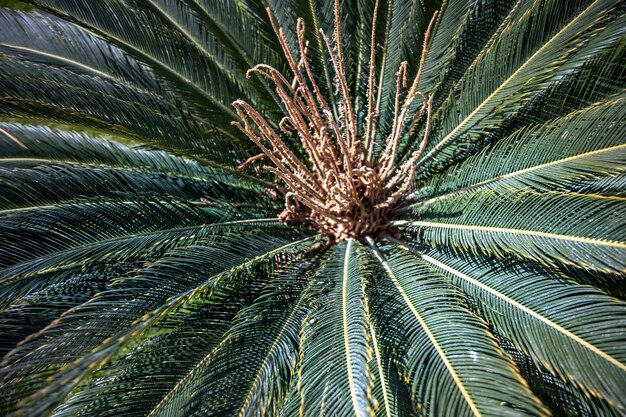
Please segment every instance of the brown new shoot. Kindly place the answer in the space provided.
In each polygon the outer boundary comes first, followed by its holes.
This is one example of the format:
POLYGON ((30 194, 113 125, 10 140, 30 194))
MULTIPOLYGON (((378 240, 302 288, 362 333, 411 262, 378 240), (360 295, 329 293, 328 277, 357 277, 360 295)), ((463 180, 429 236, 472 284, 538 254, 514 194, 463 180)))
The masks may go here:
MULTIPOLYGON (((371 43, 366 124, 360 137, 353 101, 350 96, 344 65, 338 0, 335 0, 335 27, 332 42, 324 32, 319 31, 328 51, 334 71, 338 105, 335 113, 325 99, 313 75, 307 55, 308 43, 305 39, 305 28, 302 18, 297 21, 297 38, 299 45, 299 60, 292 53, 283 30, 278 27, 268 9, 268 13, 292 74, 289 78, 269 65, 258 65, 248 71, 248 77, 257 74, 271 81, 284 106, 285 115, 276 129, 246 101, 238 100, 232 103, 241 121, 233 123, 261 149, 262 153, 250 158, 239 166, 240 170, 264 157, 273 164, 263 167, 277 176, 286 184, 285 209, 279 216, 283 221, 308 220, 315 229, 329 236, 332 241, 340 241, 349 237, 363 240, 367 237, 375 237, 382 233, 388 233, 392 212, 411 189, 415 173, 415 164, 425 148, 430 130, 432 107, 432 98, 420 92, 418 88, 426 57, 429 38, 437 13, 433 17, 425 34, 420 65, 414 78, 408 84, 407 63, 403 61, 396 74, 395 109, 391 131, 378 155, 373 155, 377 132, 380 103, 374 100, 376 89, 376 47, 373 33, 371 43), (403 135, 424 119, 423 137, 418 149, 403 163, 397 164, 397 149, 403 135), (300 157, 284 143, 283 137, 297 135, 307 158, 300 157), (416 111, 413 105, 416 99, 422 103, 416 111)), ((372 24, 372 33, 376 24, 378 5, 377 1, 372 24)))

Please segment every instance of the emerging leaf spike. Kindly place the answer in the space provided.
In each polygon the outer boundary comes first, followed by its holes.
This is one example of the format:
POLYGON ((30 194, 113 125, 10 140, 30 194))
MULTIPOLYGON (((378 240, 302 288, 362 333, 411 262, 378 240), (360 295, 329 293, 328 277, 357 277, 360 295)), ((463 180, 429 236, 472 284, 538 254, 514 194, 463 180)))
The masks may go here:
POLYGON ((238 166, 238 172, 265 157, 273 164, 264 168, 281 179, 289 190, 284 194, 285 208, 279 217, 283 221, 304 220, 333 241, 339 241, 351 238, 362 240, 389 232, 394 209, 401 205, 403 198, 412 191, 416 163, 426 146, 430 129, 433 98, 417 90, 427 54, 429 38, 437 13, 433 17, 425 34, 419 68, 416 75, 409 85, 407 62, 401 63, 396 76, 396 94, 392 129, 379 156, 374 155, 374 143, 376 138, 380 103, 374 101, 376 89, 375 32, 378 5, 376 1, 372 23, 372 34, 364 137, 359 137, 353 100, 350 96, 343 57, 339 2, 335 1, 335 26, 332 42, 324 31, 320 32, 327 49, 334 72, 338 106, 338 117, 333 113, 315 79, 308 57, 308 43, 305 39, 305 25, 303 19, 298 19, 296 31, 300 57, 296 58, 291 51, 283 29, 278 27, 270 10, 268 14, 292 74, 288 76, 268 65, 259 64, 248 71, 248 77, 256 74, 270 81, 283 104, 285 113, 276 130, 254 107, 241 99, 232 103, 240 120, 232 122, 261 149, 262 153, 251 157, 238 166), (401 139, 407 130, 412 131, 425 116, 423 135, 419 148, 401 165, 396 164, 396 152, 401 139), (296 133, 306 157, 301 158, 287 146, 283 138, 296 133), (418 98, 422 103, 418 110, 414 112, 412 104, 418 98))

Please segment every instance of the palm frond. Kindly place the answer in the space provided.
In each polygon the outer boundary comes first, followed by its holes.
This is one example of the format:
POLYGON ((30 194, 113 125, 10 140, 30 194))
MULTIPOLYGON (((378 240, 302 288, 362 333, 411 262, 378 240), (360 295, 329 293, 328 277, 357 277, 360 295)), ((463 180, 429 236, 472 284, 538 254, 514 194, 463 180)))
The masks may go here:
POLYGON ((462 416, 499 415, 548 415, 547 411, 527 388, 510 359, 498 347, 484 324, 464 307, 461 299, 454 286, 439 273, 417 257, 391 248, 386 256, 373 247, 383 272, 376 280, 376 309, 373 313, 383 341, 400 364, 405 379, 410 380, 415 409, 424 414, 443 416, 452 415, 462 416), (404 333, 398 335, 401 328, 404 333))
POLYGON ((511 191, 498 189, 437 200, 433 200, 431 204, 416 209, 415 213, 423 220, 415 221, 398 221, 394 224, 420 228, 419 232, 426 243, 432 246, 444 244, 461 251, 480 252, 502 258, 513 255, 549 265, 565 264, 585 270, 596 270, 602 272, 620 274, 625 270, 626 244, 623 240, 624 224, 620 220, 625 215, 623 202, 618 198, 579 194, 564 194, 556 192, 511 191), (563 216, 564 212, 577 213, 576 216, 563 216))
POLYGON ((0 165, 7 177, 5 181, 6 191, 0 198, 0 208, 12 209, 83 200, 91 196, 126 198, 131 195, 144 194, 151 196, 174 196, 182 200, 198 202, 200 198, 221 202, 204 208, 218 207, 227 208, 229 200, 240 202, 244 200, 248 202, 248 209, 256 207, 263 213, 262 206, 272 204, 264 189, 257 183, 222 173, 188 159, 153 149, 137 147, 132 148, 106 139, 72 131, 53 131, 47 128, 16 124, 0 123, 0 165))
POLYGON ((533 360, 550 371, 575 384, 591 397, 600 395, 609 400, 620 410, 624 409, 624 387, 621 383, 626 376, 626 360, 623 349, 625 311, 624 304, 615 300, 588 286, 574 285, 563 281, 559 276, 537 266, 497 262, 487 258, 451 255, 439 250, 433 250, 427 255, 422 253, 421 258, 448 276, 480 306, 481 312, 494 326, 497 331, 529 354, 533 360))
POLYGON ((502 2, 494 1, 479 3, 466 0, 446 3, 439 27, 433 38, 430 52, 425 65, 423 82, 425 91, 436 91, 435 108, 439 107, 454 86, 485 47, 495 40, 515 16, 520 7, 528 6, 521 1, 502 2))
POLYGON ((0 42, 3 56, 0 62, 0 87, 6 95, 0 106, 0 114, 36 118, 95 129, 128 137, 136 142, 154 144, 200 158, 219 160, 233 151, 233 147, 203 121, 176 102, 175 96, 160 84, 149 70, 118 49, 111 47, 87 32, 48 15, 31 14, 2 10, 0 14, 5 29, 0 42), (32 36, 41 35, 52 26, 56 35, 33 44, 32 36), (213 145, 209 147, 203 138, 210 135, 215 137, 213 145), (144 73, 146 80, 141 84, 137 81, 144 73), (77 43, 69 47, 63 46, 75 39, 77 43), (218 142, 223 144, 216 148, 218 142))
POLYGON ((394 106, 394 99, 396 91, 395 76, 401 62, 408 61, 409 74, 416 74, 418 65, 425 33, 434 12, 439 10, 443 5, 444 1, 434 1, 416 2, 405 0, 395 0, 380 3, 381 13, 380 26, 385 28, 381 38, 377 38, 377 43, 382 46, 382 51, 379 51, 381 66, 378 82, 377 101, 380 107, 380 126, 378 146, 384 146, 384 139, 389 132, 393 118, 394 106))
POLYGON ((198 44, 193 42, 180 31, 180 27, 174 28, 164 24, 160 18, 144 3, 141 8, 131 7, 118 7, 114 2, 103 0, 93 1, 88 9, 84 8, 82 3, 72 0, 64 1, 43 1, 37 1, 37 5, 80 25, 101 36, 114 45, 151 66, 153 70, 167 80, 178 91, 193 102, 202 101, 204 106, 193 106, 199 114, 226 131, 231 130, 225 120, 219 121, 219 116, 227 116, 230 121, 235 115, 228 104, 244 93, 237 85, 229 81, 228 68, 219 67, 222 63, 198 49, 198 44), (180 51, 184 51, 184 58, 180 51))
MULTIPOLYGON (((517 18, 513 18, 493 42, 484 49, 458 83, 458 91, 436 113, 432 139, 425 156, 418 164, 426 171, 449 164, 476 151, 492 132, 502 128, 536 98, 541 96, 561 83, 569 86, 567 75, 574 73, 588 62, 617 46, 621 49, 620 42, 624 26, 619 10, 621 6, 613 2, 599 0, 586 4, 556 0, 539 8, 533 8, 531 13, 527 13, 528 7, 516 8, 517 18), (510 55, 511 45, 515 46, 514 53, 510 55)), ((620 65, 620 55, 611 54, 612 61, 602 61, 605 67, 612 68, 620 65)), ((577 98, 569 93, 568 102, 575 103, 577 98)), ((592 78, 596 74, 585 72, 585 77, 592 78)), ((583 77, 578 76, 575 82, 580 83, 583 77)), ((563 94, 558 101, 563 102, 563 94)))
POLYGON ((170 313, 148 337, 104 367, 86 388, 73 396, 55 412, 55 416, 71 415, 75 413, 101 414, 115 410, 116 415, 190 415, 206 412, 212 405, 199 400, 209 391, 214 395, 229 397, 232 401, 219 403, 219 407, 227 407, 232 415, 250 415, 255 409, 245 413, 248 404, 264 398, 269 406, 275 394, 271 388, 275 378, 290 379, 289 371, 297 353, 297 330, 303 313, 301 292, 307 285, 305 279, 297 280, 305 268, 313 267, 316 261, 309 259, 282 266, 270 275, 255 275, 236 280, 215 282, 210 292, 178 308, 176 313, 170 313), (128 395, 128 384, 134 385, 133 401, 119 401, 128 395), (103 392, 107 393, 106 400, 96 401, 103 392), (224 367, 236 367, 231 371, 222 373, 224 367), (256 367, 239 365, 252 362, 256 363, 256 367), (164 362, 163 354, 173 359, 164 362), (182 358, 179 353, 182 348, 186 352, 182 358), (241 413, 234 412, 236 407, 241 408, 241 413))
POLYGON ((319 260, 315 257, 292 265, 278 275, 263 289, 255 302, 240 312, 235 319, 232 327, 224 337, 220 345, 210 352, 148 413, 152 416, 189 415, 218 415, 251 416, 277 412, 293 374, 293 370, 297 359, 300 325, 306 314, 306 299, 314 283, 312 279, 319 260), (227 400, 219 403, 207 404, 203 399, 208 395, 218 395, 227 400))
POLYGON ((336 245, 314 278, 317 293, 309 296, 309 312, 303 320, 302 330, 300 334, 300 357, 298 362, 296 387, 287 400, 283 412, 287 415, 298 413, 305 415, 315 414, 369 416, 374 407, 369 394, 374 382, 366 364, 372 355, 369 342, 369 331, 363 303, 363 246, 349 239, 347 243, 336 245))
POLYGON ((523 377, 528 383, 533 392, 552 410, 559 410, 563 415, 582 416, 608 416, 615 417, 619 416, 619 411, 608 403, 603 397, 589 397, 580 390, 570 384, 564 383, 562 379, 549 372, 544 368, 536 365, 531 358, 500 337, 499 342, 502 348, 511 356, 518 366, 523 377))
POLYGON ((192 246, 172 250, 160 259, 125 277, 118 277, 107 289, 86 303, 74 308, 10 352, 4 359, 3 381, 12 383, 5 386, 3 396, 9 399, 6 407, 18 406, 34 414, 46 412, 67 396, 71 390, 94 370, 106 364, 120 348, 143 336, 172 313, 194 301, 198 297, 211 292, 215 283, 232 282, 242 276, 252 276, 256 273, 266 274, 286 256, 285 251, 301 251, 311 239, 306 238, 295 241, 286 236, 281 240, 277 235, 261 234, 257 231, 246 236, 239 234, 217 238, 209 245, 199 242, 192 246), (185 270, 176 280, 172 281, 171 272, 185 270), (68 338, 67 331, 77 326, 81 329, 68 338), (81 358, 72 362, 67 359, 76 357, 81 358))
MULTIPOLYGON (((334 75, 326 64, 326 54, 324 41, 320 32, 322 30, 327 34, 333 34, 333 5, 329 2, 321 2, 317 0, 305 0, 300 7, 299 1, 268 0, 268 4, 279 27, 283 28, 288 41, 293 50, 297 49, 298 42, 296 32, 296 26, 297 18, 302 18, 309 33, 309 46, 312 50, 311 57, 311 64, 319 80, 316 80, 332 105, 333 111, 337 112, 337 100, 329 89, 333 84, 334 75), (298 9, 298 14, 293 13, 298 9)), ((265 27, 272 28, 266 10, 261 8, 258 14, 265 27)), ((253 5, 254 1, 246 1, 247 7, 259 7, 253 5)), ((274 38, 273 30, 267 29, 269 36, 274 38)))
POLYGON ((126 84, 150 94, 165 96, 167 92, 159 83, 149 69, 109 44, 74 25, 48 14, 37 12, 26 13, 2 8, 0 15, 3 30, 0 34, 0 47, 3 53, 42 64, 52 64, 70 69, 84 75, 89 75, 126 84))
MULTIPOLYGON (((216 2, 208 0, 184 0, 180 2, 160 2, 167 3, 171 7, 183 7, 182 3, 193 12, 215 39, 218 45, 243 74, 260 62, 267 63, 277 68, 281 66, 281 59, 276 52, 280 50, 280 46, 272 36, 272 31, 263 9, 258 2, 216 2), (168 3, 177 3, 176 6, 168 3)), ((271 97, 267 97, 263 94, 258 94, 257 101, 261 103, 265 101, 275 105, 278 101, 263 79, 253 78, 251 84, 266 93, 270 92, 271 97)), ((186 20, 186 26, 191 32, 195 29, 189 16, 185 15, 182 20, 186 20)), ((268 104, 267 111, 275 111, 268 104)))
POLYGON ((445 199, 452 196, 505 187, 511 190, 529 189, 594 194, 583 189, 585 183, 620 174, 625 163, 623 138, 626 132, 624 100, 626 96, 619 95, 543 124, 523 128, 470 158, 439 175, 434 176, 415 193, 415 198, 422 205, 430 204, 430 199, 445 199))

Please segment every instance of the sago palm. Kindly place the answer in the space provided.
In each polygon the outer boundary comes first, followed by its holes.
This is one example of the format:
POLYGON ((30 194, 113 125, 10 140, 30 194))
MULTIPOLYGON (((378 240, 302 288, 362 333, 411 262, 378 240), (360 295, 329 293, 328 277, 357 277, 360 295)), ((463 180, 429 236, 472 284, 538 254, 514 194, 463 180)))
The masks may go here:
POLYGON ((626 414, 626 203, 626 90, 626 3, 613 0, 263 0, 33 0, 33 11, 0 10, 0 350, 0 413, 18 416, 528 416, 605 416, 626 414))

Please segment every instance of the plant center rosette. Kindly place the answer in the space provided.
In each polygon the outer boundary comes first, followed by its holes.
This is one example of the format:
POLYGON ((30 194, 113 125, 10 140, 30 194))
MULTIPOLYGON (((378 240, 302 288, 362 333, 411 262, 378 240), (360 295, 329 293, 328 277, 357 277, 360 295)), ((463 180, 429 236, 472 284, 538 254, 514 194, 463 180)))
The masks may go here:
POLYGON ((288 77, 272 66, 260 64, 248 71, 247 76, 259 76, 271 82, 283 105, 285 115, 275 127, 250 104, 240 99, 232 103, 241 120, 232 122, 261 149, 262 153, 248 159, 238 167, 239 172, 262 158, 272 163, 263 167, 281 179, 284 184, 285 208, 279 217, 284 221, 306 221, 310 226, 329 237, 330 241, 339 241, 349 238, 363 240, 390 232, 390 223, 395 209, 402 205, 404 197, 412 191, 416 163, 426 147, 431 123, 432 97, 419 91, 419 84, 426 58, 429 36, 437 16, 436 12, 424 36, 421 58, 415 77, 409 81, 407 62, 401 63, 395 76, 396 86, 393 120, 383 146, 376 147, 381 102, 376 97, 376 47, 374 39, 375 17, 373 21, 367 96, 367 112, 364 123, 359 126, 355 110, 355 103, 349 91, 341 42, 342 37, 339 11, 336 3, 333 42, 322 30, 320 33, 327 49, 334 75, 334 86, 327 86, 335 92, 333 105, 324 97, 312 70, 307 54, 309 43, 305 39, 305 27, 302 19, 298 19, 296 32, 300 56, 293 56, 283 29, 277 26, 268 8, 268 13, 291 71, 288 77), (419 128, 422 135, 419 147, 403 163, 397 163, 397 152, 402 136, 419 128), (301 146, 293 150, 286 143, 289 137, 296 137, 301 146))

